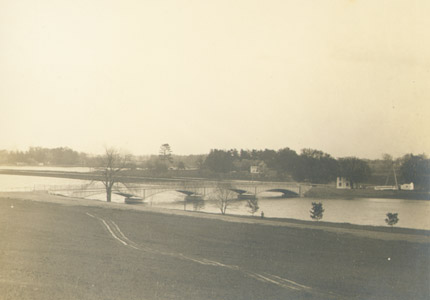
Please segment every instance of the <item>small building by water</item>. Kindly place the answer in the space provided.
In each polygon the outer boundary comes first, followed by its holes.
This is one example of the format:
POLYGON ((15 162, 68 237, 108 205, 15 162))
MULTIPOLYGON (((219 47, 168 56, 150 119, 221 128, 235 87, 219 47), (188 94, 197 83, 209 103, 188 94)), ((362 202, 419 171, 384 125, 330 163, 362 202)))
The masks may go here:
POLYGON ((412 181, 411 183, 407 183, 400 185, 400 189, 403 190, 414 190, 414 184, 412 181))
POLYGON ((351 184, 349 180, 348 180, 344 177, 337 177, 336 186, 337 189, 351 189, 351 184))

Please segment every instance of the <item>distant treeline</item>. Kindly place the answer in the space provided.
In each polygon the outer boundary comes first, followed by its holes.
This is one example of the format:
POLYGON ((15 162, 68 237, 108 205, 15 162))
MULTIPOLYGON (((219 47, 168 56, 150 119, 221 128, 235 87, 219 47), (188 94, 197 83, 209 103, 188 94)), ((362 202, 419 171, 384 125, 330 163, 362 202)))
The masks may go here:
POLYGON ((354 157, 333 158, 331 155, 315 149, 303 149, 300 153, 288 148, 284 148, 277 151, 268 149, 262 150, 211 150, 202 165, 203 169, 216 173, 232 174, 239 173, 244 177, 247 173, 251 178, 262 179, 273 179, 290 180, 320 184, 335 182, 337 177, 345 177, 355 189, 364 185, 394 185, 396 179, 399 184, 413 182, 417 189, 430 190, 430 161, 424 154, 420 155, 408 154, 396 159, 387 154, 383 155, 382 159, 374 160, 367 160, 354 157), (253 175, 249 173, 251 166, 258 166, 258 173, 253 175))
MULTIPOLYGON (((273 180, 287 180, 322 184, 334 182, 338 176, 344 177, 349 180, 354 187, 359 187, 366 184, 381 185, 394 185, 394 178, 397 177, 399 183, 413 182, 418 189, 430 190, 430 161, 424 154, 420 155, 409 154, 396 159, 387 154, 377 160, 367 160, 354 157, 334 158, 329 154, 319 150, 311 149, 304 149, 299 153, 289 148, 274 150, 269 149, 261 150, 242 150, 233 149, 229 150, 213 149, 208 154, 198 155, 173 155, 167 143, 161 146, 168 146, 168 153, 164 147, 163 155, 139 156, 128 155, 125 166, 134 174, 165 176, 187 176, 213 178, 273 180)), ((31 147, 26 151, 12 151, 0 150, 0 164, 52 165, 57 166, 85 166, 92 167, 99 166, 100 157, 76 151, 66 147, 54 148, 31 147)))
POLYGON ((0 164, 29 165, 37 165, 41 164, 45 165, 66 166, 78 166, 86 164, 87 158, 88 158, 87 154, 78 152, 66 147, 52 148, 53 149, 38 147, 31 147, 26 151, 14 151, 0 150, 0 164))

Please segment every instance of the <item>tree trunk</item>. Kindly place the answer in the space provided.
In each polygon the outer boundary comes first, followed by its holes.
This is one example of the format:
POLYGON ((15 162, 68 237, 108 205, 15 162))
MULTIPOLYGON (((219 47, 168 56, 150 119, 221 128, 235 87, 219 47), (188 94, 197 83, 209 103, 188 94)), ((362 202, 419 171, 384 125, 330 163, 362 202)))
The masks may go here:
POLYGON ((112 190, 109 186, 107 189, 106 187, 106 192, 107 202, 111 202, 111 198, 112 190))
POLYGON ((225 215, 227 206, 226 207, 226 203, 222 202, 221 205, 221 212, 224 216, 225 215))

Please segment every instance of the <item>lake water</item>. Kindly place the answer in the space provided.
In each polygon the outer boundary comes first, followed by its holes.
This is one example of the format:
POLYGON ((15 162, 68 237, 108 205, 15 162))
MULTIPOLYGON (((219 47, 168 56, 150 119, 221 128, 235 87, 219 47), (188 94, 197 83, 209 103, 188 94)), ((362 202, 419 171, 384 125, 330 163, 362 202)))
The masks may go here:
MULTIPOLYGON (((348 223, 362 225, 387 226, 385 220, 387 212, 398 213, 399 221, 395 226, 400 227, 430 230, 430 201, 391 199, 366 199, 368 198, 350 200, 336 199, 295 198, 283 199, 272 193, 263 193, 258 199, 259 210, 255 214, 259 215, 263 211, 266 218, 288 218, 304 220, 311 220, 309 212, 313 202, 322 202, 325 210, 322 220, 327 222, 348 223)), ((55 190, 60 193, 59 189, 71 187, 88 186, 90 181, 47 177, 8 175, 0 174, 0 191, 22 191, 45 190, 51 191, 55 190)), ((208 200, 197 202, 184 202, 184 195, 175 191, 164 191, 147 198, 142 205, 171 209, 176 209, 192 211, 199 211, 213 213, 220 213, 216 200, 208 200)), ((227 214, 244 215, 251 215, 247 206, 247 201, 234 201, 227 209, 227 214)), ((90 188, 101 188, 100 192, 86 197, 87 199, 106 200, 100 183, 92 183, 90 188)), ((113 195, 112 201, 122 203, 124 202, 124 198, 118 195, 113 195)))
MULTIPOLYGON (((348 223, 362 225, 387 226, 385 220, 387 212, 398 213, 399 221, 396 227, 400 227, 430 230, 430 201, 390 199, 369 199, 365 198, 350 200, 336 199, 294 198, 280 198, 274 194, 267 193, 258 198, 259 210, 254 214, 259 216, 263 210, 266 218, 288 218, 304 220, 311 220, 310 215, 310 210, 312 206, 312 202, 322 202, 324 210, 322 221, 341 223, 348 223)), ((191 211, 198 211, 214 213, 221 213, 215 201, 191 202, 184 202, 184 197, 173 192, 167 192, 155 196, 151 199, 146 200, 146 205, 150 205, 172 209, 179 209, 191 211), (177 199, 173 202, 167 202, 166 199, 177 199)), ((252 215, 246 201, 235 201, 227 209, 227 214, 244 215, 252 215)))
POLYGON ((0 169, 9 170, 24 170, 45 171, 57 171, 76 172, 89 172, 93 170, 93 168, 85 167, 65 167, 45 166, 0 166, 0 169))

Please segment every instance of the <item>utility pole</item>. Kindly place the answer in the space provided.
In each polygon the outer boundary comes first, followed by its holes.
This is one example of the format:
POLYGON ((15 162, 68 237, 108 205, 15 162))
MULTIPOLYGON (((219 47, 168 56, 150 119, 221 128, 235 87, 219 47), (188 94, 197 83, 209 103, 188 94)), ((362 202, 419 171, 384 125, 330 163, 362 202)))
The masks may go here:
POLYGON ((398 185, 396 173, 394 167, 394 163, 392 167, 394 175, 395 183, 396 188, 398 189, 398 185))

